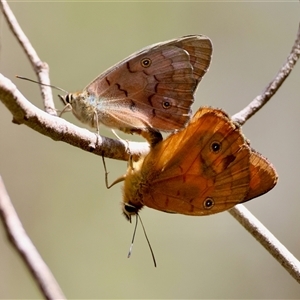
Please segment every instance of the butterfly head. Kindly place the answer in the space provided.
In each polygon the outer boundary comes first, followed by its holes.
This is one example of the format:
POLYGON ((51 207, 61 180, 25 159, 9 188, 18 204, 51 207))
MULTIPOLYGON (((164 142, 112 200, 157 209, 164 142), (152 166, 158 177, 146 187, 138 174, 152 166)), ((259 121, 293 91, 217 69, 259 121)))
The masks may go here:
POLYGON ((123 214, 130 223, 131 223, 131 218, 134 216, 138 215, 138 211, 141 209, 128 203, 122 203, 122 210, 123 214))
POLYGON ((74 102, 74 98, 75 98, 73 93, 67 93, 66 95, 62 96, 63 95, 58 95, 59 99, 60 98, 64 105, 72 105, 73 100, 74 102))
POLYGON ((89 95, 87 91, 85 90, 81 91, 79 91, 70 93, 66 93, 64 96, 60 95, 58 95, 61 100, 63 103, 63 104, 67 106, 68 105, 74 106, 77 102, 81 102, 86 100, 87 99, 89 95))

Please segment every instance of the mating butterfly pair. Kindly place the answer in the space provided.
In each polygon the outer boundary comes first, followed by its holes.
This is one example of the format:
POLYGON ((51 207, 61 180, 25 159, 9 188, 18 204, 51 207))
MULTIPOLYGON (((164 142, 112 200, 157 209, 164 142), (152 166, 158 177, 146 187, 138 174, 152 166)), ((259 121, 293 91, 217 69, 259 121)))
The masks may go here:
POLYGON ((147 139, 151 147, 149 154, 136 162, 131 161, 124 179, 123 213, 130 220, 144 205, 161 211, 191 215, 206 215, 223 211, 231 208, 235 205, 259 196, 267 192, 274 187, 277 181, 276 171, 267 159, 252 149, 242 134, 240 128, 221 110, 209 108, 200 108, 191 120, 191 107, 197 86, 208 69, 212 53, 212 44, 208 37, 197 35, 191 35, 147 47, 127 58, 109 69, 94 80, 81 92, 67 94, 60 97, 66 105, 81 122, 98 129, 100 123, 127 133, 138 133, 147 139), (160 131, 169 131, 180 130, 163 140, 160 131))

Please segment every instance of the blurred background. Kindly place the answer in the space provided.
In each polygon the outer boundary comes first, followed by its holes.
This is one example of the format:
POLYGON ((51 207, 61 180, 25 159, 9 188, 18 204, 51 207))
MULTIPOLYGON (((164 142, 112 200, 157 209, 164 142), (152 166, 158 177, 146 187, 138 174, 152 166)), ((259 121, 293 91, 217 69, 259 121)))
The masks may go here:
MULTIPOLYGON (((26 127, 12 124, 12 117, 4 105, 0 102, 0 171, 12 201, 27 232, 68 298, 300 298, 300 286, 278 262, 227 212, 207 217, 191 217, 168 214, 145 208, 141 215, 159 266, 154 267, 142 229, 138 229, 131 259, 127 257, 134 227, 121 214, 122 184, 107 190, 104 183, 104 174, 101 158, 61 142, 56 142, 26 127)), ((11 8, 41 59, 50 65, 51 83, 70 91, 80 90, 103 71, 132 53, 150 44, 190 34, 205 34, 211 38, 214 46, 211 68, 197 89, 193 111, 203 104, 222 108, 231 115, 242 109, 268 85, 284 62, 294 42, 299 22, 300 6, 298 2, 270 3, 182 3, 136 3, 88 3, 60 2, 10 2, 11 8)), ((267 157, 275 166, 279 175, 278 185, 271 192, 245 205, 295 256, 300 258, 300 199, 299 176, 300 165, 299 152, 300 67, 299 62, 288 79, 269 103, 243 126, 243 131, 253 147, 267 157)), ((0 298, 41 298, 40 292, 23 262, 8 242, 2 224, 0 228, 0 298)), ((36 106, 43 107, 38 85, 15 79, 16 74, 36 78, 32 67, 1 16, 1 47, 0 64, 1 72, 15 83, 23 94, 36 106)), ((123 174, 127 163, 107 159, 110 181, 123 174)), ((71 114, 65 114, 64 119, 83 127, 71 114)), ((53 91, 57 108, 62 109, 57 92, 53 91)), ((100 134, 113 137, 110 130, 102 128, 100 134)), ((126 139, 144 141, 138 137, 119 134, 126 139)))

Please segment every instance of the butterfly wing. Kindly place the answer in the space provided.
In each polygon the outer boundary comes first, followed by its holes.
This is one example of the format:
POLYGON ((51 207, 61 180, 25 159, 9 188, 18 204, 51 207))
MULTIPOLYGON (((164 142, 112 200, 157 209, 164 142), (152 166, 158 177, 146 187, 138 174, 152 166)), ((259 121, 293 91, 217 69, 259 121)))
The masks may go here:
POLYGON ((247 195, 243 202, 248 201, 265 193, 272 189, 276 185, 278 178, 278 176, 276 171, 272 164, 263 156, 259 153, 253 149, 251 149, 250 162, 250 177, 249 190, 247 195))
POLYGON ((205 215, 224 211, 243 201, 247 196, 250 182, 249 161, 251 150, 240 131, 221 110, 215 110, 208 108, 203 108, 198 111, 187 128, 178 133, 172 135, 152 149, 144 161, 142 168, 147 175, 141 175, 147 178, 147 182, 143 182, 143 204, 154 209, 190 215, 205 215))
POLYGON ((194 100, 194 93, 198 84, 208 69, 212 53, 212 43, 207 37, 199 35, 192 35, 153 45, 145 48, 139 52, 132 55, 103 73, 85 88, 88 95, 88 100, 95 105, 99 121, 112 128, 155 128, 156 130, 169 131, 183 127, 190 118, 190 107, 194 100))

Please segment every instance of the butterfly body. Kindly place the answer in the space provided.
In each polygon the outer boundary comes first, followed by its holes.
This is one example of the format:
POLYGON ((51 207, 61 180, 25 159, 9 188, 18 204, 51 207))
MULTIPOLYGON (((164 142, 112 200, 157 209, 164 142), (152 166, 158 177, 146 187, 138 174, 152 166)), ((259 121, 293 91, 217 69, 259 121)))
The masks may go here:
POLYGON ((159 131, 171 131, 184 127, 191 117, 191 106, 194 100, 194 93, 200 81, 208 69, 212 53, 212 43, 207 37, 199 35, 192 35, 149 46, 130 56, 109 69, 94 80, 81 92, 67 94, 60 97, 66 105, 70 105, 73 113, 79 120, 88 125, 95 128, 101 123, 111 128, 118 129, 128 133, 152 130, 159 131))
POLYGON ((110 106, 110 102, 105 100, 98 97, 93 94, 88 93, 88 91, 82 91, 84 92, 73 93, 72 111, 75 117, 79 119, 83 123, 88 125, 93 128, 97 128, 98 124, 100 123, 110 128, 115 129, 119 129, 129 134, 133 129, 140 128, 146 128, 146 123, 139 116, 140 112, 135 112, 136 115, 135 126, 130 126, 130 122, 132 122, 131 114, 134 109, 129 102, 125 100, 116 105, 110 106), (109 111, 113 111, 115 112, 119 111, 122 115, 122 119, 117 119, 110 114, 109 111))
POLYGON ((152 148, 149 154, 128 168, 124 183, 123 212, 128 219, 135 214, 144 206, 167 212, 201 216, 215 213, 230 209, 235 205, 249 200, 262 194, 273 188, 277 181, 277 175, 275 170, 265 158, 253 150, 243 136, 239 127, 231 121, 227 114, 220 110, 209 108, 200 108, 186 128, 170 136, 152 148))

